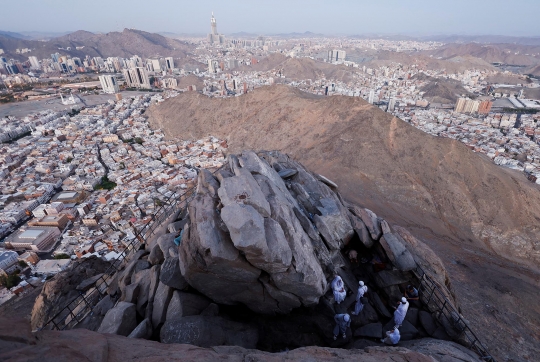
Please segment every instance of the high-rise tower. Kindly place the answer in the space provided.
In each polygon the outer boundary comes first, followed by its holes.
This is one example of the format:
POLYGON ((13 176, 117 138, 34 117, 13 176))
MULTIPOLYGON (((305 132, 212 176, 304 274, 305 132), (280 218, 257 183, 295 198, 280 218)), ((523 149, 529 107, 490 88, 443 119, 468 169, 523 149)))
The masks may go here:
POLYGON ((214 35, 218 35, 217 30, 217 25, 216 20, 212 11, 211 22, 211 34, 214 35))
POLYGON ((208 40, 210 44, 222 44, 226 41, 225 40, 224 36, 218 33, 217 30, 217 23, 213 13, 212 11, 211 22, 211 32, 208 36, 208 40))

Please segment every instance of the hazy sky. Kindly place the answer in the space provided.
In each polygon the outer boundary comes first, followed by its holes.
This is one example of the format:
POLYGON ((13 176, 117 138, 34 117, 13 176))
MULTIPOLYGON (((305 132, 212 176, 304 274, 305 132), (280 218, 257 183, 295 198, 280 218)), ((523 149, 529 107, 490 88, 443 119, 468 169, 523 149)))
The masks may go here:
POLYGON ((218 31, 224 34, 243 31, 261 34, 311 31, 320 33, 331 34, 397 33, 418 35, 441 34, 470 34, 525 35, 540 36, 540 0, 369 0, 263 0, 190 0, 102 0, 80 1, 52 0, 3 0, 0 9, 0 30, 13 31, 38 31, 57 32, 83 30, 97 32, 118 31, 124 28, 133 28, 154 32, 166 31, 180 33, 208 33, 210 13, 214 11, 218 24, 218 31))

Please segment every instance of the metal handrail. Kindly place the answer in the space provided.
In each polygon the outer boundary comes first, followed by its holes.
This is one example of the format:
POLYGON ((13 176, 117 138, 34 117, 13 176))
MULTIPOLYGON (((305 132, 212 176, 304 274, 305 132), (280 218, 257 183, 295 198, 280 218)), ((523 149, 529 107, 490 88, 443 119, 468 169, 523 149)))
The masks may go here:
POLYGON ((472 330, 459 312, 441 289, 436 281, 434 281, 418 264, 415 273, 420 281, 419 290, 419 298, 431 313, 440 313, 449 323, 459 335, 459 342, 478 354, 482 360, 490 362, 496 362, 494 358, 472 330))
MULTIPOLYGON (((180 195, 174 193, 166 199, 165 203, 152 216, 151 220, 140 229, 136 231, 134 238, 114 260, 100 278, 96 281, 95 286, 84 292, 82 292, 52 317, 42 326, 37 330, 42 330, 48 328, 58 330, 63 330, 72 328, 85 318, 93 309, 98 302, 105 297, 106 291, 110 284, 109 282, 116 273, 123 262, 143 244, 147 243, 147 238, 151 236, 164 219, 166 215, 171 215, 176 212, 185 204, 186 207, 195 195, 197 184, 180 195), (89 302, 85 296, 91 295, 97 291, 98 293, 97 298, 93 298, 89 302)), ((224 163, 222 166, 211 173, 215 174, 228 164, 224 163)), ((74 268, 77 268, 85 262, 83 261, 74 268)))

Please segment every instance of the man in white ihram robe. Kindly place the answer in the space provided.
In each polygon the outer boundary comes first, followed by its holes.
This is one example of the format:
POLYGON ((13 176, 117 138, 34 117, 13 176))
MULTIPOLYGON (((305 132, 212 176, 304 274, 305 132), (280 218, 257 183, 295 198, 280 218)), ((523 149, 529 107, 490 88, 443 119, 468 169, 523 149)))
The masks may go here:
POLYGON ((331 285, 336 303, 339 304, 344 300, 346 296, 346 292, 345 287, 343 281, 341 277, 337 275, 332 282, 331 285))
POLYGON ((356 298, 355 310, 351 313, 354 315, 357 315, 362 311, 364 306, 361 300, 361 299, 368 290, 368 289, 367 285, 366 287, 363 281, 359 281, 359 286, 356 298))
POLYGON ((405 297, 401 298, 401 302, 394 312, 394 322, 396 326, 397 327, 398 327, 402 325, 407 313, 409 305, 409 303, 405 297))

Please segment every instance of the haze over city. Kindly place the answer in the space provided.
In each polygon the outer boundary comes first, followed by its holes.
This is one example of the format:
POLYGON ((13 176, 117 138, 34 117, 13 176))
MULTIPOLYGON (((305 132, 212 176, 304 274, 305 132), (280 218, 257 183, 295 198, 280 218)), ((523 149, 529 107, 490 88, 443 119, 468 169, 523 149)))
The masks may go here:
POLYGON ((90 4, 25 0, 3 4, 0 25, 0 361, 88 361, 175 360, 342 361, 535 362, 540 353, 540 306, 537 300, 540 283, 540 69, 540 4, 536 1, 320 1, 95 1, 90 4))
POLYGON ((378 1, 366 1, 338 0, 330 2, 321 0, 265 1, 232 0, 228 1, 184 1, 158 0, 151 3, 143 0, 117 1, 96 0, 89 6, 78 4, 63 6, 61 1, 51 0, 38 1, 23 0, 16 2, 7 2, 1 6, 4 14, 19 12, 21 8, 25 8, 24 21, 17 17, 3 16, 0 30, 19 31, 61 32, 83 30, 98 32, 120 31, 124 28, 133 28, 154 32, 193 33, 206 33, 207 29, 204 23, 212 10, 219 15, 221 31, 226 34, 241 32, 252 32, 256 34, 273 34, 308 31, 331 35, 342 34, 351 35, 380 33, 385 34, 430 35, 447 34, 537 36, 540 32, 540 23, 533 18, 528 19, 526 14, 540 14, 540 2, 533 0, 519 0, 510 2, 501 0, 489 0, 468 1, 464 0, 444 1, 415 0, 409 1, 392 0, 378 1))

